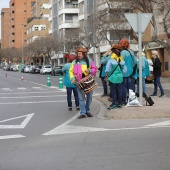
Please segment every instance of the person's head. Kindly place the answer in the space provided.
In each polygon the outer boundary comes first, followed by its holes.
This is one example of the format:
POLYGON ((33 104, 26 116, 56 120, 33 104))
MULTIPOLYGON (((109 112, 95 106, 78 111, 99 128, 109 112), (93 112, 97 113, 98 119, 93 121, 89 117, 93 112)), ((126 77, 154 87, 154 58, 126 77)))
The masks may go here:
POLYGON ((79 47, 76 49, 77 53, 77 59, 76 59, 78 63, 78 60, 82 60, 82 59, 86 61, 86 62, 89 67, 89 64, 87 54, 88 50, 86 48, 82 47, 79 47))
POLYGON ((159 58, 159 53, 155 50, 154 49, 151 53, 151 57, 154 58, 152 59, 159 58))
POLYGON ((122 38, 119 42, 119 46, 121 50, 128 48, 129 48, 130 43, 129 42, 126 38, 122 38))
POLYGON ((120 48, 118 44, 113 44, 111 50, 113 53, 114 53, 118 56, 120 56, 120 48))

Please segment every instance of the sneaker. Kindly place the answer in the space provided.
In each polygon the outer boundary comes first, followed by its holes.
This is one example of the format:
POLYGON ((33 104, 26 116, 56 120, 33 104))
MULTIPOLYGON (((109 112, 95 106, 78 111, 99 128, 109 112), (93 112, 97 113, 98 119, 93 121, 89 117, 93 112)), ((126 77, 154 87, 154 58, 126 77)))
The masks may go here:
POLYGON ((165 94, 162 94, 158 97, 165 97, 165 94))
POLYGON ((127 102, 122 102, 122 106, 128 105, 127 104, 127 102))
POLYGON ((111 97, 107 99, 109 100, 107 101, 113 102, 113 98, 111 97))
POLYGON ((78 105, 76 108, 77 111, 80 111, 80 107, 78 105))
POLYGON ((157 96, 157 94, 153 93, 153 94, 149 96, 157 96))
POLYGON ((68 110, 71 111, 72 111, 72 107, 69 107, 68 110))
POLYGON ((86 114, 88 117, 92 117, 94 116, 90 113, 86 113, 86 114))
POLYGON ((100 97, 107 97, 109 95, 106 94, 104 94, 100 97))
POLYGON ((118 106, 117 104, 117 108, 122 108, 122 105, 119 104, 118 106))
POLYGON ((118 107, 116 105, 111 105, 107 108, 108 110, 115 109, 118 107))
POLYGON ((79 119, 86 118, 86 116, 85 115, 81 115, 77 118, 79 119))

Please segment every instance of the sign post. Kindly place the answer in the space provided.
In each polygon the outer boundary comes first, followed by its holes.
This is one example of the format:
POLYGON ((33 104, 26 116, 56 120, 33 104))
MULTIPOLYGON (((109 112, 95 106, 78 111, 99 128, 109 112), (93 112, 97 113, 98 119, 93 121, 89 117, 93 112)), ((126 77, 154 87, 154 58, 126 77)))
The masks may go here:
POLYGON ((151 13, 126 13, 124 14, 129 23, 132 27, 134 31, 138 36, 138 41, 139 57, 139 100, 141 106, 142 104, 142 96, 143 92, 142 85, 142 36, 147 26, 151 19, 152 15, 151 13))

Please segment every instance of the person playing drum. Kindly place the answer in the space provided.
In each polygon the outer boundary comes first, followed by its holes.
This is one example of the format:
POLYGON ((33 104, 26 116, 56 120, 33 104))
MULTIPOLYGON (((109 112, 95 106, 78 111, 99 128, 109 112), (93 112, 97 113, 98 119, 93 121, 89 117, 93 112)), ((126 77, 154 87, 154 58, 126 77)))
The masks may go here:
MULTIPOLYGON (((87 53, 88 51, 86 48, 80 47, 76 49, 77 53, 77 59, 72 62, 69 72, 70 78, 72 83, 75 84, 79 81, 81 80, 85 77, 91 74, 93 76, 96 74, 97 70, 97 68, 92 60, 87 57, 87 53)), ((90 91, 90 92, 86 94, 86 98, 85 99, 85 95, 81 89, 80 89, 78 85, 77 84, 77 89, 79 100, 80 112, 80 116, 77 118, 79 119, 87 117, 93 117, 93 116, 90 112, 90 106, 92 99, 93 91, 90 91)))

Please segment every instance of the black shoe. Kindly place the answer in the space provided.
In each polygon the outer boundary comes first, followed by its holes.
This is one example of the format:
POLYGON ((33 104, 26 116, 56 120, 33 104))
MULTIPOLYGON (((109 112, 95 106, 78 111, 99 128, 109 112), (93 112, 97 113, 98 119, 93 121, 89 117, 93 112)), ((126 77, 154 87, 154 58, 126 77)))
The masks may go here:
POLYGON ((68 110, 71 111, 72 111, 72 107, 69 107, 68 110))
POLYGON ((104 94, 100 97, 107 97, 109 95, 106 94, 104 94))
POLYGON ((76 108, 77 111, 80 111, 80 107, 78 105, 76 108))
POLYGON ((79 119, 86 118, 86 116, 85 115, 81 115, 77 118, 79 119))
POLYGON ((153 94, 149 96, 157 96, 157 94, 153 93, 153 94))
POLYGON ((88 117, 92 117, 94 116, 90 113, 86 113, 86 114, 88 117))
POLYGON ((165 94, 162 94, 158 97, 165 97, 165 94))

